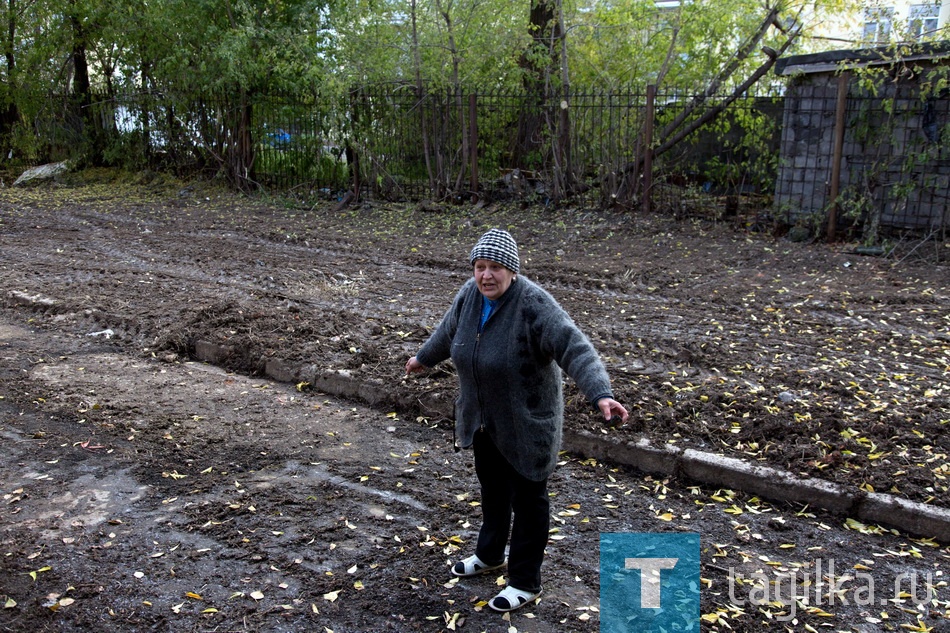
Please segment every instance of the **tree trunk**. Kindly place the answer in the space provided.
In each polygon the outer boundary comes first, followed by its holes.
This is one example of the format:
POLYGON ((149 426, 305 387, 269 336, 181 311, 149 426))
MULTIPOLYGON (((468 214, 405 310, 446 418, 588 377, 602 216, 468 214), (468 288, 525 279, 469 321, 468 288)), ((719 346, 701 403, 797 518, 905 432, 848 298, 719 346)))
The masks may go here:
MULTIPOLYGON (((752 54, 763 38, 768 28, 774 24, 777 17, 776 9, 771 9, 762 21, 757 30, 737 51, 735 58, 712 80, 703 93, 689 102, 674 120, 656 135, 657 144, 653 151, 653 157, 659 156, 673 148, 701 127, 711 122, 752 86, 770 71, 779 57, 787 51, 800 35, 800 29, 785 33, 785 39, 778 51, 770 51, 767 59, 715 106, 710 107, 706 105, 707 99, 716 94, 720 87, 735 74, 741 62, 752 54)), ((641 154, 638 159, 628 163, 620 169, 620 173, 628 180, 638 179, 644 159, 641 154)))
POLYGON ((424 97, 425 95, 421 72, 421 57, 418 42, 416 0, 412 0, 411 7, 412 37, 413 58, 415 70, 416 94, 425 162, 429 181, 429 187, 433 196, 439 197, 440 193, 437 186, 436 175, 433 170, 432 163, 432 149, 429 137, 424 97))
POLYGON ((69 19, 73 40, 71 55, 73 71, 73 81, 72 100, 83 141, 84 149, 84 154, 83 158, 93 165, 98 166, 103 165, 103 141, 99 126, 92 108, 92 99, 87 56, 87 33, 77 13, 75 0, 70 3, 71 12, 69 19))
POLYGON ((562 0, 558 0, 558 23, 557 30, 561 41, 560 54, 561 76, 561 87, 562 97, 559 109, 558 136, 555 182, 559 184, 560 191, 555 191, 555 197, 559 198, 563 195, 569 195, 574 189, 576 183, 573 168, 573 164, 571 140, 571 130, 570 107, 571 99, 566 37, 564 26, 562 0))
MULTIPOLYGON (((467 114, 463 98, 459 75, 460 57, 455 41, 451 13, 452 1, 450 0, 444 7, 441 0, 436 0, 436 7, 445 22, 448 39, 448 46, 452 61, 452 82, 455 107, 459 118, 458 127, 461 131, 461 159, 459 163, 459 170, 452 190, 458 195, 461 191, 462 185, 466 171, 467 163, 470 154, 469 149, 469 141, 467 119, 467 114)), ((451 182, 451 175, 446 173, 445 182, 451 182)))
MULTIPOLYGON (((19 119, 19 112, 17 104, 17 96, 15 92, 15 82, 16 62, 14 46, 17 28, 16 12, 17 8, 16 0, 8 0, 7 40, 5 44, 4 56, 6 63, 6 94, 2 96, 4 104, 0 109, 0 138, 9 139, 14 126, 19 119)), ((12 148, 4 147, 4 155, 12 148)))
POLYGON ((532 40, 527 50, 522 54, 519 64, 524 71, 525 106, 519 118, 517 134, 510 152, 511 167, 526 169, 533 169, 542 166, 542 155, 544 148, 544 124, 543 109, 548 93, 548 87, 552 71, 558 67, 558 49, 554 44, 560 35, 557 17, 555 0, 532 0, 529 18, 529 30, 532 40))
POLYGON ((251 131, 252 115, 252 107, 247 89, 240 89, 238 101, 232 124, 232 136, 228 156, 228 175, 237 188, 243 191, 252 191, 256 185, 256 179, 254 175, 254 155, 251 131))

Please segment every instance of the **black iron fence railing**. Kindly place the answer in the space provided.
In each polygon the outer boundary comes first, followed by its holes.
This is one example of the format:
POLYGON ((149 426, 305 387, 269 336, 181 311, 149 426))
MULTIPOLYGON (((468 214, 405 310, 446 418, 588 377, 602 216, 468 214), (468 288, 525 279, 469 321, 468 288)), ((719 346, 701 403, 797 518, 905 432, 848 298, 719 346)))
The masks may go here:
POLYGON ((806 91, 781 88, 742 97, 719 111, 722 99, 644 90, 605 92, 579 90, 548 96, 505 91, 419 91, 413 86, 360 87, 345 94, 278 95, 246 93, 195 95, 143 93, 76 98, 48 96, 27 101, 18 123, 0 137, 5 154, 24 163, 54 162, 81 153, 87 160, 134 169, 146 167, 184 173, 223 172, 237 188, 266 190, 309 199, 363 196, 393 200, 516 197, 529 202, 653 210, 680 215, 736 218, 736 222, 822 225, 831 209, 839 211, 835 223, 858 225, 869 221, 945 232, 948 225, 948 99, 918 96, 911 87, 891 98, 846 87, 848 115, 838 124, 846 140, 837 156, 808 142, 829 143, 826 131, 834 122, 840 85, 806 91), (837 205, 827 199, 832 160, 839 160, 837 205), (887 155, 886 164, 872 156, 887 155), (874 214, 875 204, 887 212, 874 214))

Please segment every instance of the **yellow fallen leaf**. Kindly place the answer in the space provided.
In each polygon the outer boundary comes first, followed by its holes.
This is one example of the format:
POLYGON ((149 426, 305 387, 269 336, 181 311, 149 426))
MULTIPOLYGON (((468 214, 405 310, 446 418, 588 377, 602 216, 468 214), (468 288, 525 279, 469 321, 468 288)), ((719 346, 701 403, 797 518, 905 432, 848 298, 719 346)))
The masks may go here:
POLYGON ((29 572, 29 574, 34 581, 37 579, 37 574, 49 571, 52 569, 50 566, 45 566, 41 568, 34 571, 29 572))
POLYGON ((834 617, 834 615, 823 610, 817 607, 810 607, 805 610, 811 615, 814 615, 822 617, 834 617))
POLYGON ((203 599, 201 595, 193 592, 188 591, 190 592, 185 593, 186 597, 191 598, 195 600, 201 600, 203 599))
POLYGON ((324 594, 323 597, 326 601, 334 602, 338 597, 341 592, 342 591, 338 590, 324 594))

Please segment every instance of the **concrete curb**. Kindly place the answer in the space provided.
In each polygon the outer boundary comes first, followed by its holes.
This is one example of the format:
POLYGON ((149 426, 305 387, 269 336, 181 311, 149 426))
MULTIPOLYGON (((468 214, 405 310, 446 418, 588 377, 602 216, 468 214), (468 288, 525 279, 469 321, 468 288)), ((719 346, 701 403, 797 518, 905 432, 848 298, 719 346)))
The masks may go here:
MULTIPOLYGON (((632 442, 624 442, 606 435, 600 436, 589 432, 565 429, 562 448, 570 453, 636 469, 645 473, 666 476, 678 476, 691 481, 741 491, 775 501, 801 503, 869 523, 893 528, 912 536, 934 539, 942 543, 950 543, 950 509, 911 501, 890 494, 870 493, 820 479, 799 477, 787 471, 722 455, 669 445, 655 446, 645 438, 632 442)), ((409 404, 395 401, 382 384, 362 381, 346 370, 319 371, 315 366, 300 367, 274 360, 265 364, 266 376, 281 382, 308 381, 315 389, 338 397, 355 398, 371 406, 384 405, 395 408, 409 404)), ((450 418, 453 402, 428 395, 422 406, 450 418)), ((202 356, 201 348, 196 345, 196 355, 202 356)))
POLYGON ((798 502, 870 523, 893 528, 914 536, 934 539, 943 543, 950 543, 950 509, 911 501, 888 494, 866 492, 816 478, 803 478, 786 471, 721 455, 667 445, 656 447, 644 438, 633 444, 605 436, 600 437, 589 432, 565 430, 564 448, 573 453, 635 468, 647 473, 668 476, 676 475, 700 483, 742 491, 775 501, 798 502))

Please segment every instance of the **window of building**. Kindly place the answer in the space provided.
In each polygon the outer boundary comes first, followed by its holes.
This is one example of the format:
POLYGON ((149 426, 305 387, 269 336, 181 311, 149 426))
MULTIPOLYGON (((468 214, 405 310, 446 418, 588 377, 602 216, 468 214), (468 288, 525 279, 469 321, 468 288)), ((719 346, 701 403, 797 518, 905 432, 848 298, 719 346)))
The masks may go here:
POLYGON ((909 9, 909 25, 908 23, 909 36, 915 40, 932 36, 938 28, 938 20, 940 9, 940 3, 929 3, 927 4, 921 4, 911 5, 909 9))
POLYGON ((894 20, 894 8, 865 8, 865 17, 863 33, 863 39, 868 42, 879 42, 884 43, 889 42, 894 20))

